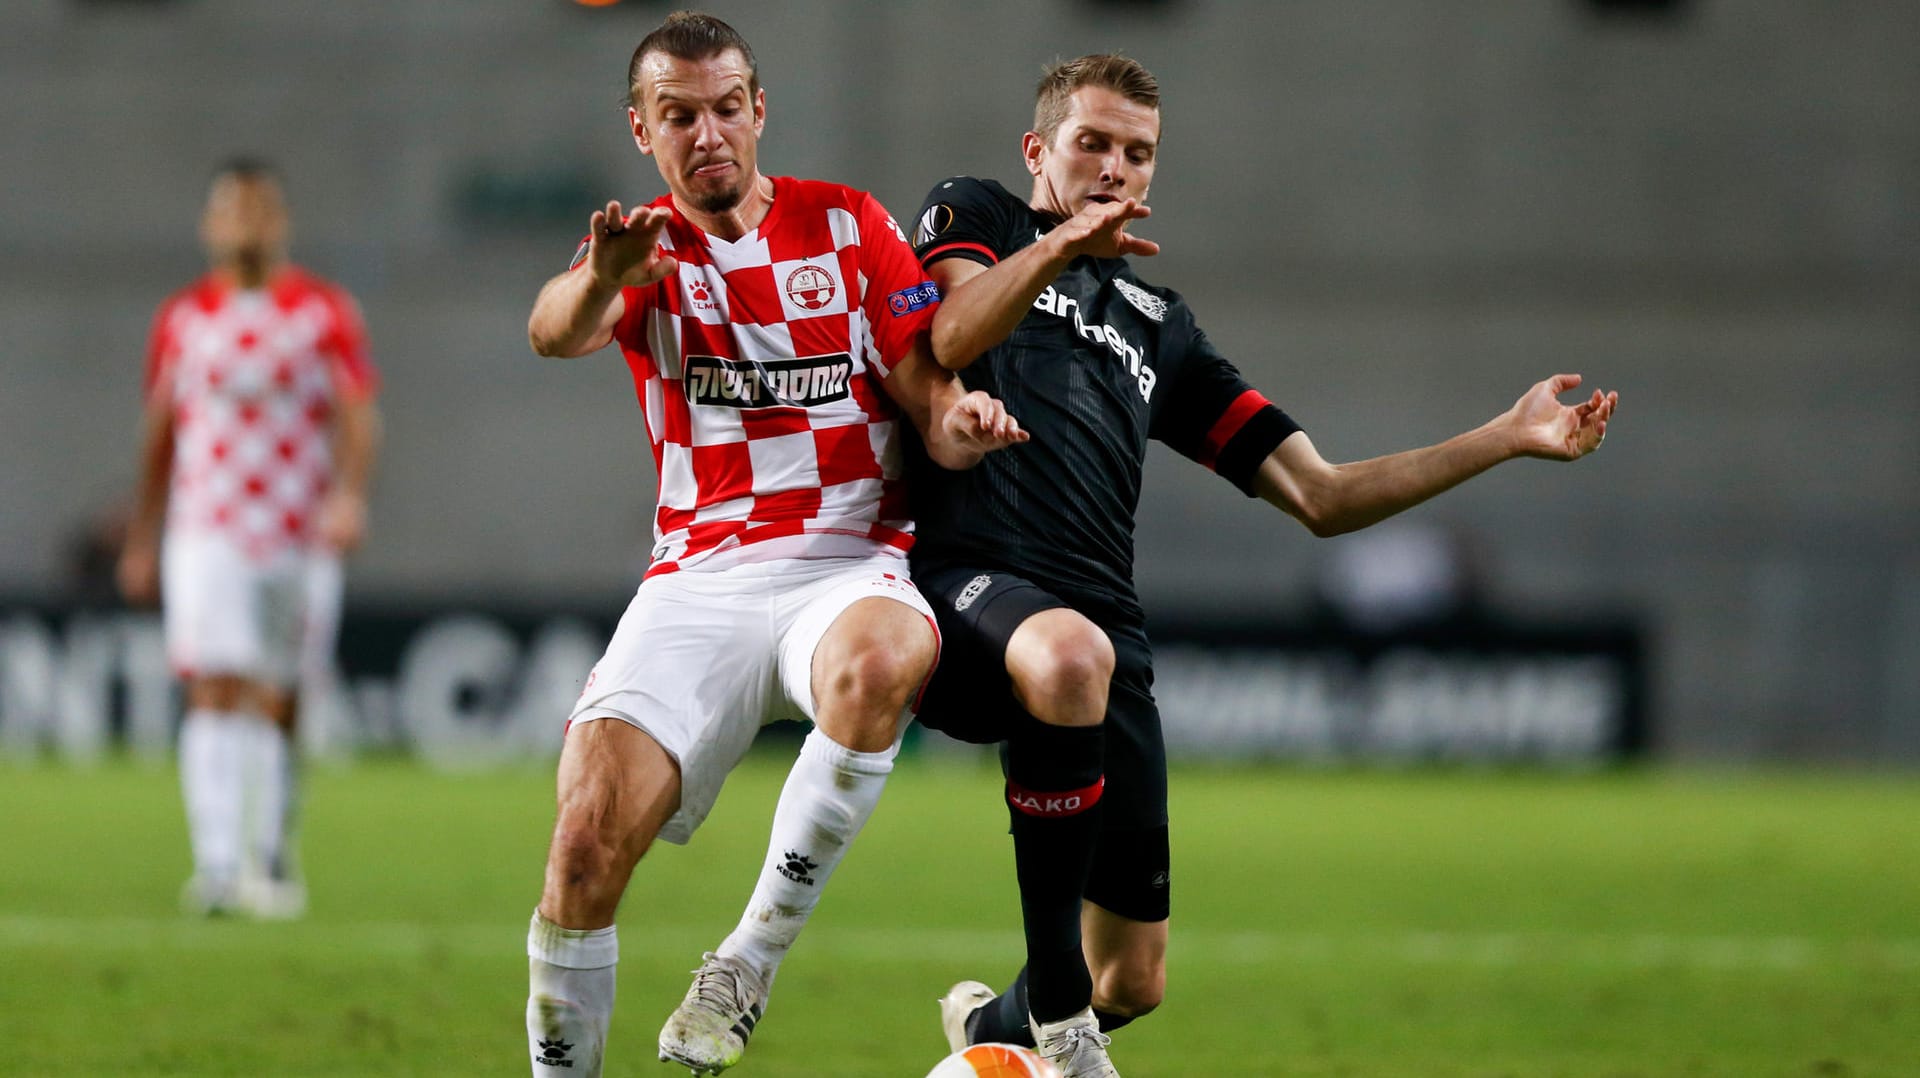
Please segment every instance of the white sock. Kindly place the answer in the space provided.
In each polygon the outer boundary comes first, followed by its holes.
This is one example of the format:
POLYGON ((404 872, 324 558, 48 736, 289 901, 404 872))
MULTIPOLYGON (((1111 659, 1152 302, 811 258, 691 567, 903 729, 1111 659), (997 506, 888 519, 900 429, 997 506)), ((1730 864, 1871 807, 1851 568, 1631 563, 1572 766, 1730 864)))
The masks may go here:
POLYGON ((252 794, 248 827, 249 848, 254 862, 271 880, 289 880, 295 876, 291 846, 295 804, 297 791, 294 752, 284 728, 263 717, 248 715, 244 733, 246 757, 245 769, 252 794))
POLYGON ((531 921, 527 943, 530 989, 526 1017, 532 1073, 536 1078, 599 1078, 606 1036, 614 1001, 618 947, 614 926, 596 930, 569 930, 549 922, 536 910, 531 921))
POLYGON ((207 709, 191 709, 182 724, 179 743, 179 763, 196 876, 206 881, 229 882, 238 878, 243 850, 243 833, 245 720, 229 713, 207 709))
POLYGON ((742 920, 716 951, 723 956, 738 958, 755 967, 770 985, 779 964, 810 917, 832 872, 876 807, 899 747, 878 753, 862 753, 840 746, 816 728, 808 735, 784 787, 774 815, 768 856, 742 920))

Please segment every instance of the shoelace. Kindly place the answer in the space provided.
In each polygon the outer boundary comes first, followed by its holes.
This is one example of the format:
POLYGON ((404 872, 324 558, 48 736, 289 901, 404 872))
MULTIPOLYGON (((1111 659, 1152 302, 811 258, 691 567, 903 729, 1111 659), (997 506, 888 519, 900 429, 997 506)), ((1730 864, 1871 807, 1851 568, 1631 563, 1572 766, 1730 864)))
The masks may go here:
POLYGON ((702 1004, 717 1012, 730 1015, 744 1010, 742 1003, 745 993, 741 990, 738 972, 722 962, 714 952, 708 952, 703 955, 703 965, 692 972, 696 975, 691 990, 702 1004))
POLYGON ((1045 1053, 1050 1061, 1056 1064, 1065 1074, 1073 1074, 1080 1063, 1082 1054, 1094 1051, 1103 1051, 1111 1044, 1111 1037, 1091 1027, 1076 1026, 1065 1030, 1051 1052, 1045 1053))

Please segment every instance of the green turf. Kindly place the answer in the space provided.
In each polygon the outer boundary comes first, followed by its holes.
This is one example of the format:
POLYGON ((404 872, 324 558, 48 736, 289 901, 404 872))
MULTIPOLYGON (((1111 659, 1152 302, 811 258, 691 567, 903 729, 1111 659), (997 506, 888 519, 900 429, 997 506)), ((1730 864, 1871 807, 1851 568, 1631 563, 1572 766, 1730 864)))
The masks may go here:
MULTIPOLYGON (((1175 916, 1166 1006, 1116 1038, 1116 1060, 1127 1078, 1206 1075, 1612 1078, 1920 1075, 1920 783, 1904 779, 1647 774, 1571 776, 1186 769, 1175 772, 1175 916)), ((172 773, 122 764, 94 770, 0 768, 0 1073, 110 1075, 523 1075, 524 925, 537 891, 551 802, 544 772, 450 776, 384 763, 312 775, 306 844, 313 912, 292 926, 187 920, 173 912, 186 850, 172 773)), ((942 1053, 932 1000, 955 978, 1007 979, 1019 955, 1008 849, 991 769, 906 763, 782 976, 740 1076, 921 1076, 942 1053)), ((652 1058, 652 1039, 701 953, 724 934, 749 890, 784 760, 750 760, 691 849, 662 847, 643 864, 622 911, 621 989, 608 1074, 675 1075, 652 1058)))

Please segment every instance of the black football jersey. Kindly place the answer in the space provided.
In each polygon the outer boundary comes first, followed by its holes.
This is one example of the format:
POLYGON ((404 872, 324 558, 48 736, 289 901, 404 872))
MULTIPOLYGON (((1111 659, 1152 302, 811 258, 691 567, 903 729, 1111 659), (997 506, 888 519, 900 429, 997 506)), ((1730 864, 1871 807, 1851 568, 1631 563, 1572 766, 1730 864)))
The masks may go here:
MULTIPOLYGON (((1019 573, 1071 602, 1134 622, 1141 612, 1132 581, 1134 524, 1149 437, 1210 468, 1249 494, 1260 462, 1299 426, 1258 392, 1212 346, 1178 293, 1141 282, 1126 260, 1080 257, 1041 293, 1011 335, 961 372, 964 383, 1001 399, 1032 437, 1027 443, 989 454, 976 468, 955 473, 933 465, 922 456, 915 460, 910 493, 916 524, 915 565, 988 565, 1019 573)), ((1035 242, 1058 223, 994 182, 962 177, 937 184, 920 213, 911 239, 924 265, 957 256, 990 266, 1035 242)))

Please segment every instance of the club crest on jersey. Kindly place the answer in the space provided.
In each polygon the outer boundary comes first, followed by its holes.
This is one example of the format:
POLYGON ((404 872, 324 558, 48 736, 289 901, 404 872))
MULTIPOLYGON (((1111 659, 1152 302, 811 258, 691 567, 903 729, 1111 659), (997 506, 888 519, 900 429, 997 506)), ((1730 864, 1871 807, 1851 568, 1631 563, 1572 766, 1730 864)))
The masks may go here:
POLYGON ((789 274, 785 283, 785 290, 788 297, 797 307, 809 311, 817 311, 827 306, 836 294, 837 287, 832 275, 822 268, 811 265, 801 265, 789 274))
POLYGON ((1167 301, 1123 279, 1116 277, 1112 282, 1127 301, 1144 315, 1156 323, 1164 322, 1168 307, 1167 301))
POLYGON ((847 352, 822 356, 760 362, 694 355, 687 356, 683 383, 689 404, 748 409, 780 407, 811 407, 849 398, 853 359, 847 352))

